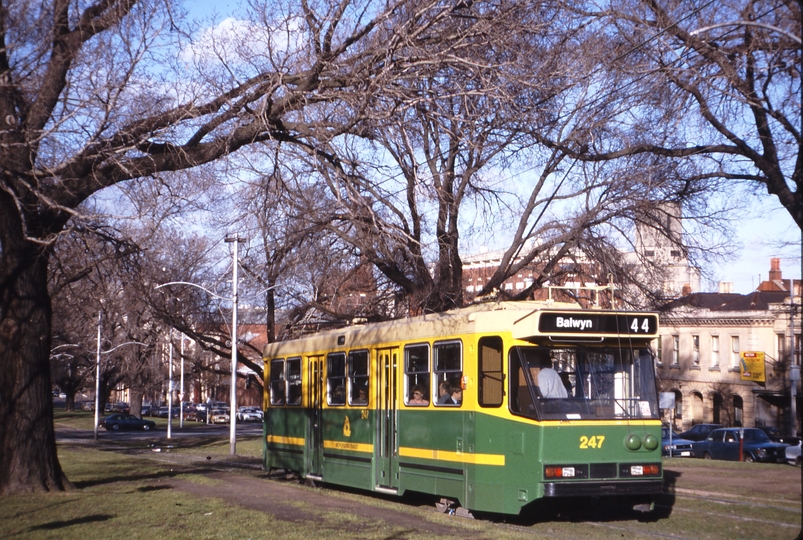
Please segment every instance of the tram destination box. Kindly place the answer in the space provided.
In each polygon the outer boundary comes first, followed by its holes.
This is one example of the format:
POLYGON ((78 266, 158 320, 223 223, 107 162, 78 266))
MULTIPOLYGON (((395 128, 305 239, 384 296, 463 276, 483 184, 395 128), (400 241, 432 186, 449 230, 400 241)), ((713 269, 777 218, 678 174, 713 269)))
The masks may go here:
POLYGON ((656 335, 658 326, 658 315, 650 313, 639 314, 605 313, 596 313, 577 311, 568 311, 564 312, 542 312, 539 319, 538 328, 540 332, 545 333, 591 335, 617 335, 626 334, 646 336, 656 335))

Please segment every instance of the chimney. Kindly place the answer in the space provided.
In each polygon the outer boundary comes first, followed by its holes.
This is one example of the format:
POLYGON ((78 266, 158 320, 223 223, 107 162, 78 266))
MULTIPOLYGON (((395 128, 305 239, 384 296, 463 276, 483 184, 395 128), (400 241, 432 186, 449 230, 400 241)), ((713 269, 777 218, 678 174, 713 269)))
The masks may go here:
POLYGON ((722 294, 731 294, 733 291, 733 282, 721 282, 723 281, 719 282, 719 293, 722 294))
POLYGON ((692 292, 691 286, 688 284, 684 284, 682 288, 682 296, 689 296, 692 292))
POLYGON ((780 281, 782 278, 782 273, 780 267, 780 258, 771 258, 771 267, 768 279, 769 282, 780 281))

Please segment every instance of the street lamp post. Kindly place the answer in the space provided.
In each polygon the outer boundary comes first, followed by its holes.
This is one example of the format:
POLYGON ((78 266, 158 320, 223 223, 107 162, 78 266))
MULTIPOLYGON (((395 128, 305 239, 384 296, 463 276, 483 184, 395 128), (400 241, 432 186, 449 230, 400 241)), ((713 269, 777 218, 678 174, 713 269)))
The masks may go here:
POLYGON ((172 328, 171 328, 168 335, 169 347, 169 370, 168 393, 168 412, 167 435, 168 440, 172 437, 172 408, 173 398, 172 400, 173 392, 173 353, 172 332, 172 328))
POLYGON ((181 354, 180 375, 180 386, 179 390, 180 410, 180 421, 179 425, 183 430, 184 424, 184 336, 183 332, 181 335, 180 356, 181 354))
POLYGON ((225 243, 233 243, 233 263, 232 292, 232 317, 231 340, 231 381, 230 404, 230 455, 236 455, 236 442, 237 382, 237 353, 238 301, 238 243, 246 240, 236 235, 232 237, 226 237, 225 243))
POLYGON ((94 410, 95 408, 94 421, 94 440, 98 441, 99 413, 99 402, 100 380, 100 374, 101 336, 101 323, 102 311, 99 310, 98 314, 97 335, 96 360, 95 403, 94 410))
POLYGON ((97 334, 96 357, 96 371, 94 417, 94 441, 98 440, 100 404, 99 396, 100 388, 101 362, 100 363, 101 354, 108 354, 121 347, 128 345, 147 345, 144 343, 135 341, 133 342, 125 342, 107 351, 101 351, 101 331, 102 311, 99 311, 98 315, 97 334))

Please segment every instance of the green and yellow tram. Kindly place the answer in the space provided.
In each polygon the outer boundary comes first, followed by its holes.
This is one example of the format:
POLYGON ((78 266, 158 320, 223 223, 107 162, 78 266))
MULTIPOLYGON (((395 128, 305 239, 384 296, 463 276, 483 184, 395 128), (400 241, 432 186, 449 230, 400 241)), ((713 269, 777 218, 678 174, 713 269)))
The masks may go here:
POLYGON ((288 342, 270 343, 265 349, 265 468, 291 470, 310 480, 392 494, 416 492, 440 496, 470 510, 512 514, 541 498, 577 497, 622 497, 643 509, 662 488, 659 414, 650 341, 658 336, 657 314, 581 309, 574 305, 537 302, 504 302, 476 305, 443 313, 327 331, 288 342))

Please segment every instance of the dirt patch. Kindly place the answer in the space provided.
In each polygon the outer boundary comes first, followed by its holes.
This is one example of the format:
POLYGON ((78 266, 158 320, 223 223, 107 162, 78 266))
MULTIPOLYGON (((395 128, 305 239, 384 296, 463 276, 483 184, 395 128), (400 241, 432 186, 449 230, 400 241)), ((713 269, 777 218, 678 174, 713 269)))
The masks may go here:
POLYGON ((465 536, 465 529, 435 523, 404 512, 365 504, 349 497, 335 496, 332 491, 301 486, 294 480, 282 480, 280 475, 269 478, 267 474, 252 475, 234 472, 214 471, 203 475, 214 482, 213 489, 208 485, 177 478, 171 481, 171 486, 175 489, 201 497, 213 497, 222 499, 230 504, 270 514, 283 521, 298 522, 320 519, 321 515, 329 512, 342 513, 361 518, 367 523, 381 521, 387 525, 410 531, 431 533, 436 536, 465 536))

